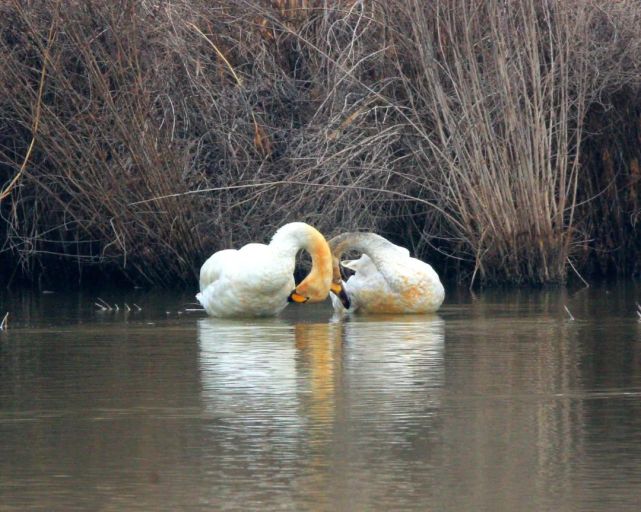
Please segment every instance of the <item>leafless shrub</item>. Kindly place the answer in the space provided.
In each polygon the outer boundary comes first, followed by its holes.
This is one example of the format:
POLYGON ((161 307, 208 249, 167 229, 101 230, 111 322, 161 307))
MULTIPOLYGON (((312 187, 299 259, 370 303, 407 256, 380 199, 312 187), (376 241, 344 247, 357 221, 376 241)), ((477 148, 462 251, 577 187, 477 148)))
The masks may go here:
POLYGON ((415 160, 422 193, 435 198, 448 215, 435 218, 428 228, 448 232, 457 252, 475 262, 471 281, 476 277, 540 282, 561 281, 565 278, 566 264, 574 234, 574 215, 579 164, 577 147, 581 144, 583 119, 586 105, 586 89, 580 69, 571 80, 569 62, 572 57, 571 39, 583 20, 558 3, 550 4, 526 0, 516 2, 492 1, 478 3, 459 1, 435 2, 426 7, 420 2, 409 2, 405 26, 399 27, 398 34, 404 33, 398 66, 412 110, 410 114, 416 137, 415 160))
POLYGON ((364 2, 193 0, 100 2, 13 0, 0 5, 0 190, 0 259, 30 276, 75 264, 78 272, 95 265, 153 283, 192 282, 199 265, 211 251, 253 240, 264 241, 279 224, 296 219, 308 221, 330 235, 346 229, 373 229, 392 234, 424 256, 435 257, 435 249, 453 258, 462 280, 564 281, 569 258, 578 255, 595 230, 589 208, 604 186, 595 176, 585 177, 586 120, 598 105, 605 112, 621 90, 633 99, 640 86, 638 22, 641 8, 634 2, 499 0, 478 3, 467 0, 364 2), (42 70, 46 69, 39 126, 33 130, 42 70), (36 142, 28 164, 19 172, 32 138, 36 142))

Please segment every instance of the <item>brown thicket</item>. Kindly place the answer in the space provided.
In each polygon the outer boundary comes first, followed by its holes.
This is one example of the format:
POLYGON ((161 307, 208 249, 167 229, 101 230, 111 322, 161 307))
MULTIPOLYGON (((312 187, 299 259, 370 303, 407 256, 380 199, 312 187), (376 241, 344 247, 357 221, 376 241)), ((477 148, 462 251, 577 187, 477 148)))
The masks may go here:
POLYGON ((277 226, 295 219, 312 223, 330 236, 344 230, 373 229, 406 245, 444 273, 465 282, 563 282, 572 268, 583 273, 639 273, 641 206, 641 5, 635 0, 575 0, 566 2, 525 0, 393 0, 389 1, 123 0, 116 2, 61 0, 11 0, 0 6, 0 279, 77 277, 92 269, 158 284, 193 283, 199 265, 213 250, 266 239, 277 226))

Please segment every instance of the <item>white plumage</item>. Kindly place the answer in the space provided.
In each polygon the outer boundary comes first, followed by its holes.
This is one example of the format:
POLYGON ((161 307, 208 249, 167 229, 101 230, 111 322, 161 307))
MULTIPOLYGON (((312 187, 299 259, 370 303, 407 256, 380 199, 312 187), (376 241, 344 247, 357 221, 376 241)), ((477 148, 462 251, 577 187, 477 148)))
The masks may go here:
MULTIPOLYGON (((373 233, 345 233, 329 241, 334 259, 334 282, 341 280, 339 264, 356 272, 342 285, 350 303, 348 311, 363 313, 427 313, 436 311, 443 303, 445 292, 438 275, 430 265, 411 256, 407 249, 400 247, 373 233), (359 259, 340 262, 340 257, 348 250, 355 250, 363 253, 359 259)), ((345 305, 332 293, 332 302, 336 311, 345 311, 345 305)))
POLYGON ((331 285, 332 267, 331 253, 324 237, 313 226, 300 222, 294 222, 283 226, 277 231, 268 245, 253 243, 247 244, 238 250, 228 249, 216 252, 202 265, 200 273, 200 292, 196 296, 209 315, 220 317, 259 316, 275 316, 285 308, 291 296, 295 302, 319 302, 327 297, 331 285), (312 255, 312 269, 306 278, 296 287, 294 279, 295 257, 300 250, 307 250, 312 255))

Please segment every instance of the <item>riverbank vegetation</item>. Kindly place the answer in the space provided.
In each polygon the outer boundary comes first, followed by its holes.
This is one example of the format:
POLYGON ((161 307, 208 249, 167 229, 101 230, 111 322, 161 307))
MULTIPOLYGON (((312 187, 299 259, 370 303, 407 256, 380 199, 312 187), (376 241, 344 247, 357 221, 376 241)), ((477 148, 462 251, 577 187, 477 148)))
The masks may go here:
POLYGON ((0 4, 0 280, 26 279, 40 281, 127 277, 138 283, 193 285, 200 264, 215 250, 264 239, 278 226, 295 219, 308 221, 330 236, 345 230, 372 229, 410 248, 444 275, 467 283, 563 283, 570 275, 632 275, 641 273, 641 4, 636 0, 575 0, 564 2, 525 0, 392 0, 388 1, 122 0, 118 2, 11 0, 0 4))

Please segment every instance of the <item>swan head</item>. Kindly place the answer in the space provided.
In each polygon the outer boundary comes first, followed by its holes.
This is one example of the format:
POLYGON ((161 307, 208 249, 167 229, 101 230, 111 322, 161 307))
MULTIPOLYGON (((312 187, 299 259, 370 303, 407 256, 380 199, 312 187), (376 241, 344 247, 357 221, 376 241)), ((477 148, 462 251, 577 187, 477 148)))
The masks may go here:
POLYGON ((343 249, 332 246, 332 241, 336 241, 336 239, 340 237, 336 237, 328 242, 331 251, 332 271, 332 283, 330 289, 331 292, 338 298, 345 309, 349 309, 351 305, 351 302, 345 290, 343 276, 341 270, 340 258, 342 255, 343 249))
POLYGON ((331 258, 329 254, 321 257, 312 255, 312 269, 305 279, 298 284, 288 297, 288 302, 305 303, 314 303, 324 301, 328 296, 330 289, 334 290, 334 286, 331 280, 331 258))
POLYGON ((351 302, 344 288, 344 284, 341 279, 341 282, 333 282, 330 291, 336 295, 345 309, 349 309, 351 305, 351 302))
POLYGON ((351 302, 345 290, 343 278, 340 265, 340 256, 332 255, 332 282, 329 290, 338 298, 345 309, 349 309, 351 305, 351 302))
POLYGON ((320 232, 308 224, 298 222, 287 225, 280 229, 272 239, 272 243, 281 244, 285 246, 290 245, 295 251, 302 249, 306 251, 311 255, 312 267, 309 273, 295 288, 288 296, 288 302, 305 303, 323 302, 327 297, 332 285, 332 256, 327 241, 320 232))
POLYGON ((310 279, 306 278, 288 295, 288 302, 303 303, 311 303, 322 302, 328 297, 329 290, 323 281, 316 279, 310 279))

